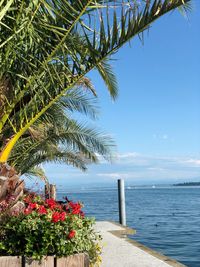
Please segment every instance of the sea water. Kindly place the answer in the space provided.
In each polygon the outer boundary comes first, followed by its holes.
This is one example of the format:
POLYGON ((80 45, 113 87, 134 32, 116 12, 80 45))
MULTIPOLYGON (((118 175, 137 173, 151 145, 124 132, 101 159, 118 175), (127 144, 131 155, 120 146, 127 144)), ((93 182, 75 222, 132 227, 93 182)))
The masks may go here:
MULTIPOLYGON (((129 237, 149 247, 190 267, 200 267, 200 187, 178 187, 172 186, 170 187, 129 187, 126 190, 126 203, 127 225, 137 231, 136 234, 129 237)), ((63 188, 58 188, 58 198, 61 199, 66 195, 70 200, 83 202, 85 206, 84 210, 87 216, 92 216, 99 220, 105 220, 118 221, 118 197, 117 188, 100 187, 96 188, 83 188, 78 190, 61 187, 63 188)))

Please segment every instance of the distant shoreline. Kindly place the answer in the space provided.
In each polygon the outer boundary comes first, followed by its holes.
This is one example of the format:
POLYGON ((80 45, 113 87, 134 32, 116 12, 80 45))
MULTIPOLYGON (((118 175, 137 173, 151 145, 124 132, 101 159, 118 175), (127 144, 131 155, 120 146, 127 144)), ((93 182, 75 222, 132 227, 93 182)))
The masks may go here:
POLYGON ((173 184, 173 186, 200 186, 200 182, 184 182, 186 183, 181 183, 173 184))

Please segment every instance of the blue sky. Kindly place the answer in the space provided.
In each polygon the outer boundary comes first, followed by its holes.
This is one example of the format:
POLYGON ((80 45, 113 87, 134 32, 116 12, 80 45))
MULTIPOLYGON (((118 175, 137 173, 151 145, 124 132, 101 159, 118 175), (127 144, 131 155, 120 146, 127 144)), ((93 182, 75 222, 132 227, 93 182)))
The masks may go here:
POLYGON ((117 157, 113 164, 101 161, 99 165, 90 165, 86 174, 68 166, 60 165, 46 165, 45 169, 50 181, 60 184, 76 184, 80 185, 88 183, 114 183, 117 178, 122 177, 130 184, 167 183, 189 180, 200 180, 200 125, 199 121, 200 115, 200 54, 199 50, 200 44, 200 13, 200 4, 197 0, 192 2, 194 7, 187 21, 178 11, 168 14, 153 24, 149 32, 145 37, 144 46, 137 38, 131 41, 131 46, 127 45, 114 55, 113 67, 118 79, 119 87, 119 96, 115 103, 111 100, 101 79, 94 70, 89 74, 99 94, 100 117, 95 124, 113 137, 117 145, 117 157))

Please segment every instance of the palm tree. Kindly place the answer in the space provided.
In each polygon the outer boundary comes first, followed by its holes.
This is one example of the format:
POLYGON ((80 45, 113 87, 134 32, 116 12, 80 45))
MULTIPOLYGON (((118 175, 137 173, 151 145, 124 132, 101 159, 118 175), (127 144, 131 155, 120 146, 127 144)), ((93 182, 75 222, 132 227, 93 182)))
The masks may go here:
POLYGON ((97 68, 107 85, 112 96, 116 96, 115 88, 110 81, 114 78, 110 72, 108 61, 109 57, 136 35, 141 35, 153 22, 166 13, 178 7, 188 8, 189 0, 148 0, 141 1, 131 0, 123 1, 65 0, 36 0, 32 1, 24 0, 3 0, 0 4, 0 26, 1 30, 0 45, 0 60, 1 64, 0 73, 0 136, 8 127, 12 129, 9 140, 1 150, 0 162, 6 162, 15 144, 41 116, 45 116, 45 112, 61 98, 65 92, 73 88, 92 68, 97 68))
MULTIPOLYGON (((87 168, 88 164, 98 162, 99 156, 103 157, 107 160, 111 159, 111 149, 113 145, 111 138, 84 124, 79 123, 71 118, 70 114, 75 111, 91 117, 92 119, 96 118, 96 108, 94 104, 95 97, 91 98, 91 91, 94 96, 96 94, 90 80, 86 79, 80 83, 81 88, 69 90, 60 100, 47 110, 45 116, 41 116, 18 141, 12 152, 8 162, 10 165, 4 164, 0 167, 1 176, 0 179, 0 210, 11 208, 11 210, 23 208, 22 203, 17 199, 23 194, 24 183, 19 176, 24 174, 29 177, 35 176, 44 181, 48 187, 48 180, 42 167, 41 164, 45 162, 52 162, 69 164, 79 168, 84 172, 87 168), (82 86, 85 86, 85 90, 83 90, 82 86)), ((4 137, 9 137, 11 129, 7 128, 3 133, 4 137)))
POLYGON ((91 163, 97 163, 100 156, 108 160, 112 158, 112 151, 113 143, 110 137, 99 132, 95 129, 88 126, 84 123, 79 123, 71 118, 69 111, 72 112, 77 111, 94 118, 96 117, 96 110, 90 95, 82 90, 69 90, 61 100, 48 109, 45 115, 40 118, 20 139, 12 151, 8 163, 22 174, 31 175, 35 174, 43 178, 45 173, 39 168, 40 164, 47 162, 53 162, 70 164, 84 171, 87 169, 87 165, 91 163))

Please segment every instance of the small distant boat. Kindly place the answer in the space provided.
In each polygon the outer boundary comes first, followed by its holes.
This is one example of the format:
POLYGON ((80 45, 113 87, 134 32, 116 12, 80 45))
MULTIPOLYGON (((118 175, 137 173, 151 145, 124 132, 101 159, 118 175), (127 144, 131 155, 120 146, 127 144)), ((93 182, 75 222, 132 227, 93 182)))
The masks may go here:
POLYGON ((157 187, 155 186, 154 184, 152 187, 153 189, 157 187))
POLYGON ((131 186, 128 186, 127 188, 128 190, 132 189, 131 186))

